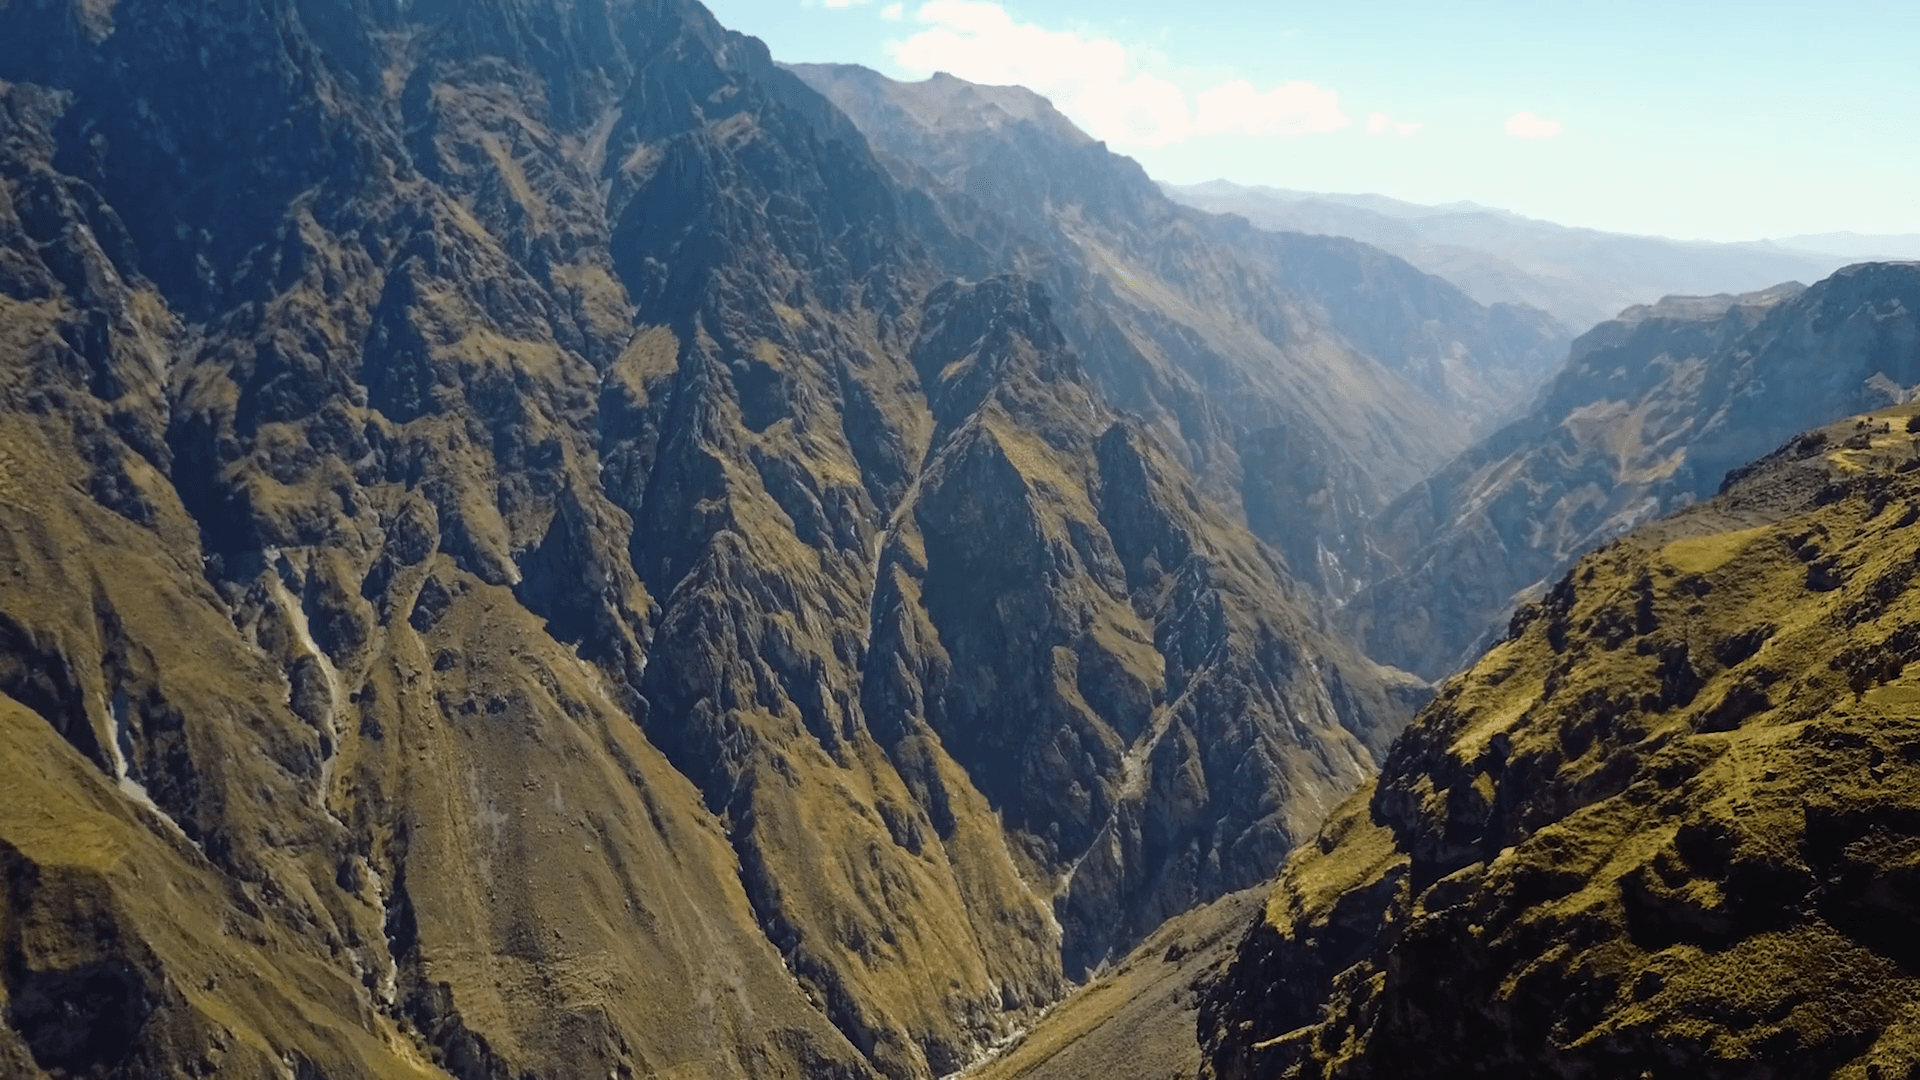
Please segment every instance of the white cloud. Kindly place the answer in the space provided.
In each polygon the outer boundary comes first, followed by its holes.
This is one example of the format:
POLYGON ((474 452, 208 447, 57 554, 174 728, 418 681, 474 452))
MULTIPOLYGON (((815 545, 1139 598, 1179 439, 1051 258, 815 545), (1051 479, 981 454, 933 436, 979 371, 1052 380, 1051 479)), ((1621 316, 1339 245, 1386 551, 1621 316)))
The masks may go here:
POLYGON ((900 21, 904 15, 904 5, 901 1, 889 4, 880 11, 880 16, 884 19, 891 21, 900 21))
POLYGON ((1417 122, 1394 121, 1387 113, 1375 112, 1369 115, 1366 126, 1367 133, 1373 136, 1391 134, 1403 138, 1411 136, 1421 130, 1424 125, 1417 122))
POLYGON ((1337 94, 1305 82, 1291 82, 1262 92, 1244 79, 1205 88, 1192 97, 1173 80, 1146 69, 1143 55, 1110 38, 1046 28, 1014 19, 1000 4, 984 0, 928 0, 914 14, 922 29, 886 47, 894 62, 908 73, 924 77, 940 70, 977 83, 1024 86, 1049 98, 1065 114, 1090 134, 1119 148, 1160 148, 1205 134, 1294 135, 1336 130, 1350 123, 1339 108, 1337 94))
POLYGON ((1231 80, 1198 93, 1194 130, 1200 134, 1297 135, 1335 131, 1348 126, 1350 121, 1340 108, 1337 93, 1306 82, 1293 81, 1261 93, 1247 80, 1231 80))
POLYGON ((1520 111, 1506 120, 1505 131, 1511 137, 1534 140, 1551 138, 1561 133, 1563 126, 1560 121, 1543 119, 1531 111, 1520 111))

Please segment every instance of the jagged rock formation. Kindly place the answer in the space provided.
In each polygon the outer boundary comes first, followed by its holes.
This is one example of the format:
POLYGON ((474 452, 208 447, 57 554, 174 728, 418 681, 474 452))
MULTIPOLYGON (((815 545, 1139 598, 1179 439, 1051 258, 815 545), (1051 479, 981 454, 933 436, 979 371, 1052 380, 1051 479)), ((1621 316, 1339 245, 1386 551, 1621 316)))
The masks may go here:
POLYGON ((2 1061, 10 1075, 927 1077, 953 1070, 1176 912, 1261 879, 1370 769, 1424 688, 1376 668, 1320 622, 1283 563, 1178 460, 1187 446, 1115 410, 1027 279, 983 275, 1001 258, 887 176, 844 115, 690 0, 269 2, 15 0, 0 16, 0 859, 5 863, 2 1061))
POLYGON ((924 194, 925 212, 1047 286, 1064 333, 1109 401, 1146 419, 1214 497, 1284 553, 1296 576, 1339 595, 1354 587, 1364 519, 1513 412, 1563 358, 1567 336, 1541 311, 1509 305, 1481 306, 1452 286, 1372 247, 1341 239, 1270 233, 1175 204, 1133 163, 1082 133, 1042 98, 1020 87, 982 87, 945 75, 905 84, 853 65, 797 65, 793 70, 844 109, 886 158, 898 179, 924 194))
POLYGON ((1506 641, 1445 687, 1393 749, 1376 784, 1349 802, 1292 861, 1201 1015, 1212 1077, 1706 1076, 1858 1078, 1911 1075, 1920 1062, 1913 1021, 1920 985, 1914 968, 1913 837, 1920 796, 1915 569, 1920 563, 1920 420, 1910 405, 1811 432, 1744 472, 1721 496, 1633 534, 1582 560, 1541 602, 1522 608, 1506 641))
POLYGON ((1251 883, 1250 868, 1277 861, 1331 807, 1333 794, 1356 787, 1398 727, 1394 685, 1316 629, 1274 554, 1197 494, 1178 466, 1134 422, 1116 418, 1094 393, 1049 317, 1044 293, 1018 278, 934 290, 912 353, 936 420, 926 465, 895 517, 882 553, 865 703, 870 724, 903 740, 895 758, 911 759, 929 729, 999 811, 1021 857, 1043 880, 1056 881, 1070 975, 1124 951, 1171 914, 1251 883))
MULTIPOLYGON (((1518 303, 1545 309, 1578 334, 1626 309, 1669 295, 1708 295, 1761 290, 1783 281, 1821 279, 1851 262, 1897 255, 1908 238, 1887 236, 1888 246, 1868 249, 1852 259, 1826 251, 1819 236, 1773 242, 1713 243, 1621 234, 1564 226, 1470 203, 1426 206, 1380 196, 1313 193, 1244 186, 1220 180, 1195 185, 1164 187, 1173 199, 1211 212, 1238 214, 1265 229, 1351 238, 1378 247, 1456 285, 1483 304, 1518 303)), ((1843 235, 1824 239, 1845 244, 1843 235)))
POLYGON ((1800 431, 1873 406, 1906 399, 1920 379, 1920 344, 1912 313, 1920 308, 1920 264, 1864 264, 1843 270, 1808 290, 1792 285, 1738 297, 1676 298, 1629 310, 1576 341, 1568 366, 1540 394, 1526 416, 1483 441, 1389 506, 1369 527, 1377 582, 1350 603, 1348 618, 1373 657, 1430 678, 1439 678, 1479 655, 1521 597, 1541 587, 1580 555, 1646 521, 1713 494, 1727 474, 1800 431))

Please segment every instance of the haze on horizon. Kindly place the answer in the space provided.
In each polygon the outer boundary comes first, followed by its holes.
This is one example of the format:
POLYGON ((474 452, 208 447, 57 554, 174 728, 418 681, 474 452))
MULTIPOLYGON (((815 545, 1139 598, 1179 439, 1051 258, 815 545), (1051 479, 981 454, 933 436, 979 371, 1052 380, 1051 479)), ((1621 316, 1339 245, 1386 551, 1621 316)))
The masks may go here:
POLYGON ((1426 205, 1468 201, 1548 220, 1617 232, 1732 241, 1827 233, 1920 234, 1920 121, 1909 105, 1920 93, 1920 6, 1852 0, 1810 9, 1776 2, 1669 5, 1638 0, 1608 5, 1479 1, 1432 5, 1403 0, 1271 5, 1235 0, 1183 5, 1066 0, 708 0, 723 24, 762 38, 783 61, 861 63, 903 80, 945 71, 976 82, 1025 85, 1046 95, 1079 125, 1169 184, 1216 180, 1305 191, 1376 193, 1426 205))

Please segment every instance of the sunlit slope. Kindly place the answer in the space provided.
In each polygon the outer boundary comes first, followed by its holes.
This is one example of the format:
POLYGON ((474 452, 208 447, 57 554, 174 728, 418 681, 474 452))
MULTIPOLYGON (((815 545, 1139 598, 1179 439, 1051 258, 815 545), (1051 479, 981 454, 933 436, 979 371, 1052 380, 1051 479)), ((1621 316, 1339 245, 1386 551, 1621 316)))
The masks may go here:
POLYGON ((1225 970, 1241 937, 1264 903, 1264 887, 1233 894, 1167 922, 1132 953, 1092 979, 970 1076, 974 1080, 1102 1080, 1109 1077, 1138 1077, 1144 1080, 1193 1080, 1202 1064, 1195 1017, 1207 991, 1225 970))
POLYGON ((1920 688, 1910 663, 1919 658, 1920 444, 1905 406, 1812 432, 1744 472, 1725 495, 1634 533, 1579 562, 1542 602, 1521 609, 1510 636, 1444 689, 1394 748, 1377 783, 1349 803, 1287 866, 1258 926, 1202 1017, 1214 1077, 1576 1076, 1903 1077, 1920 1059, 1913 829, 1920 816, 1920 688))

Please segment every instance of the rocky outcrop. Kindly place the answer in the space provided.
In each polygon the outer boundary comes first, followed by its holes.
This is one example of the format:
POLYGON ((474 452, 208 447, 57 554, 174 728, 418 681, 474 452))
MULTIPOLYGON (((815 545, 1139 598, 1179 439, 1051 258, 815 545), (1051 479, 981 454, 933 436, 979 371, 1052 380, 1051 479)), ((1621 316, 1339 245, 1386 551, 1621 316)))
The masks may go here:
POLYGON ((1043 99, 1023 88, 978 86, 943 74, 920 83, 900 83, 853 65, 797 65, 793 70, 847 111, 903 183, 923 194, 930 217, 1048 287, 1062 331, 1107 401, 1144 418, 1208 492, 1284 554, 1295 576, 1340 595, 1356 587, 1364 520, 1514 410, 1563 358, 1567 338, 1542 311, 1507 305, 1481 307, 1452 286, 1372 247, 1329 237, 1269 233, 1172 203, 1133 162, 1083 134, 1043 99))
POLYGON ((1727 475, 1801 430, 1880 404, 1904 401, 1920 378, 1920 354, 1911 313, 1920 303, 1920 265, 1865 264, 1844 270, 1810 289, 1788 286, 1740 297, 1676 298, 1628 311, 1576 341, 1568 367, 1543 390, 1527 415, 1471 449, 1389 506, 1368 528, 1376 582, 1349 604, 1347 620, 1375 658, 1436 679, 1474 657, 1500 630, 1517 601, 1539 589, 1583 553, 1647 521, 1715 493, 1727 475))
POLYGON ((1389 753, 1378 782, 1346 805, 1292 860, 1200 1017, 1211 1077, 1581 1076, 1907 1076, 1920 1058, 1911 1027, 1913 905, 1907 901, 1920 741, 1913 714, 1915 520, 1920 517, 1915 408, 1906 405, 1811 432, 1742 473, 1722 496, 1631 534, 1581 561, 1539 602, 1520 609, 1507 639, 1445 688, 1389 753))

